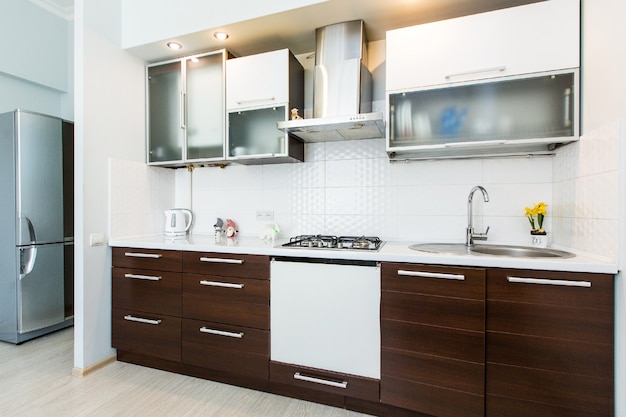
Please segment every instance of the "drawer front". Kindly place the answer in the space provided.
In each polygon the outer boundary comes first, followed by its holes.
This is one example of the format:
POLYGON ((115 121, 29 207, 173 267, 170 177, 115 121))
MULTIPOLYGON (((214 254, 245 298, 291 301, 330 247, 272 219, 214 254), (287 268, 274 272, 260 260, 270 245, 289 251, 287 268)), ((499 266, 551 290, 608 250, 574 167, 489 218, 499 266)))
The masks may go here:
POLYGON ((486 395, 486 417, 526 417, 530 416, 551 417, 595 417, 604 416, 606 417, 613 416, 613 410, 608 410, 602 414, 598 414, 597 412, 588 410, 580 410, 559 406, 505 397, 490 395, 486 395))
POLYGON ((613 275, 599 274, 571 273, 542 271, 498 269, 490 269, 488 273, 487 298, 493 300, 565 306, 578 306, 613 312, 613 275))
POLYGON ((182 359, 184 363, 236 374, 244 375, 256 378, 268 379, 269 365, 269 331, 194 320, 183 319, 182 342, 182 359))
POLYGON ((383 381, 387 375, 399 379, 437 386, 481 396, 484 394, 485 364, 455 360, 443 357, 416 353, 407 351, 383 348, 382 353, 381 369, 383 381))
POLYGON ((462 268, 395 263, 382 263, 382 291, 405 292, 439 296, 456 297, 478 300, 485 300, 485 270, 477 268, 462 268))
POLYGON ((177 317, 113 308, 112 313, 112 346, 116 349, 145 355, 172 361, 181 362, 181 319, 177 317))
POLYGON ((535 337, 504 333, 487 332, 487 362, 539 369, 557 372, 584 375, 597 378, 613 379, 614 366, 613 361, 613 345, 573 341, 566 341, 549 337, 535 337))
POLYGON ((114 247, 112 251, 112 262, 113 266, 137 269, 143 269, 165 271, 182 272, 182 255, 180 251, 146 249, 114 247))
POLYGON ((183 316, 196 319, 243 326, 261 329, 269 329, 269 298, 270 290, 269 281, 239 278, 185 274, 183 278, 183 316))
POLYGON ((270 381, 335 394, 379 402, 379 380, 334 372, 278 362, 272 361, 270 364, 270 381))
POLYGON ((480 332, 408 323, 383 319, 381 329, 381 341, 383 347, 414 352, 429 355, 441 356, 454 359, 479 363, 484 363, 485 343, 484 332, 480 332))
MULTIPOLYGON (((452 390, 436 386, 383 376, 381 382, 380 401, 384 403, 438 417, 484 417, 484 395, 476 395, 464 392, 452 390)), ((509 416, 505 412, 502 416, 509 416)))
MULTIPOLYGON (((492 364, 487 367, 487 394, 503 397, 513 397, 523 400, 557 406, 564 406, 596 413, 597 416, 611 416, 613 411, 613 400, 614 388, 612 379, 604 378, 595 378, 583 375, 577 375, 526 368, 492 364)), ((536 415, 544 415, 540 413, 536 415)))
POLYGON ((186 252, 183 255, 183 272, 211 275, 263 279, 269 279, 270 269, 269 257, 258 255, 228 254, 214 253, 186 252))
POLYGON ((182 295, 182 283, 181 272, 171 272, 144 270, 138 270, 114 267, 112 271, 112 304, 114 308, 122 308, 145 312, 150 312, 173 316, 181 316, 182 305, 181 301, 182 295))
POLYGON ((524 335, 554 338, 612 345, 614 327, 612 314, 588 308, 575 306, 569 307, 562 306, 524 303, 515 303, 499 301, 487 301, 487 308, 489 312, 487 318, 487 330, 492 332, 511 333, 524 335))
POLYGON ((383 291, 381 301, 381 317, 387 319, 438 326, 478 331, 485 331, 485 304, 483 300, 455 298, 450 297, 446 298, 410 293, 383 291))

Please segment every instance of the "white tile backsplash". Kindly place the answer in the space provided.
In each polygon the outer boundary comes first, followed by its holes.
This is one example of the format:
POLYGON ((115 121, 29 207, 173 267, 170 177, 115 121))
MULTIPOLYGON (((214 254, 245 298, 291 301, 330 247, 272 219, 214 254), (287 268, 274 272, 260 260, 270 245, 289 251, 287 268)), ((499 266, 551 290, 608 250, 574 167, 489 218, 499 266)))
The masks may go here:
POLYGON ((524 215, 524 207, 543 201, 549 205, 544 225, 554 244, 604 255, 617 256, 618 238, 618 192, 619 182, 617 154, 620 131, 617 123, 586 135, 580 141, 558 149, 554 157, 443 160, 390 163, 385 152, 385 139, 305 144, 307 162, 295 164, 198 168, 188 175, 173 175, 175 171, 122 161, 111 161, 111 236, 162 232, 162 210, 174 205, 174 196, 185 195, 179 189, 190 189, 194 215, 193 233, 210 233, 217 217, 234 219, 241 234, 256 236, 266 223, 256 221, 256 210, 272 210, 282 238, 300 234, 377 235, 386 240, 433 241, 463 241, 467 218, 467 196, 474 185, 484 185, 491 200, 485 204, 479 191, 474 196, 474 227, 481 231, 490 226, 489 241, 529 245, 529 224, 524 215))

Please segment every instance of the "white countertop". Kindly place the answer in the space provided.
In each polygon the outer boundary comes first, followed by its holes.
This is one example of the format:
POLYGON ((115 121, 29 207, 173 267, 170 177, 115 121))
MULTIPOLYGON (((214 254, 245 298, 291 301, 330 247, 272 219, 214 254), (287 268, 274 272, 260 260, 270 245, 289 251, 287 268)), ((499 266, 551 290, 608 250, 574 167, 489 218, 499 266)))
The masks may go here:
POLYGON ((409 245, 422 242, 386 242, 379 251, 328 249, 285 248, 280 246, 287 240, 278 240, 274 242, 268 242, 255 237, 238 236, 234 239, 227 238, 217 241, 213 235, 193 235, 177 238, 160 235, 137 236, 111 239, 108 244, 113 247, 124 247, 194 251, 224 253, 334 259, 365 260, 466 266, 507 268, 614 274, 618 272, 616 261, 559 247, 558 249, 570 251, 577 255, 572 258, 518 258, 503 256, 479 255, 457 255, 428 253, 410 249, 409 245))

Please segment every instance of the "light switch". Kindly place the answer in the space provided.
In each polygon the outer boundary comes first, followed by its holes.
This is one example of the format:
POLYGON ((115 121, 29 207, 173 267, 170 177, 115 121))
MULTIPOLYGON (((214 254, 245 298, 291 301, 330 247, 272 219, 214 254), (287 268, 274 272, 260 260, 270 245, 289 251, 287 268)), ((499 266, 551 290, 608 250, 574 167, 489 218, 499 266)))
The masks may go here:
POLYGON ((100 246, 104 245, 104 233, 92 233, 91 232, 89 242, 90 240, 90 246, 100 246))

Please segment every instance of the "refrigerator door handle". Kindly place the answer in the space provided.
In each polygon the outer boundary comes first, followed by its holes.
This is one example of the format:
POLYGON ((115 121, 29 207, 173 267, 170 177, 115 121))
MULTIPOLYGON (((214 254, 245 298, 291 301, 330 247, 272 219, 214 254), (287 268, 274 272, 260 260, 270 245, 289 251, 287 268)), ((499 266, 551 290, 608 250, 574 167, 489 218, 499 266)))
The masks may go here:
POLYGON ((20 248, 20 270, 19 279, 21 280, 33 271, 35 263, 37 252, 37 247, 33 245, 28 247, 20 248))
POLYGON ((21 213, 20 214, 20 220, 21 222, 25 222, 29 233, 30 242, 27 244, 35 244, 37 243, 37 239, 34 226, 31 220, 26 216, 21 213))

